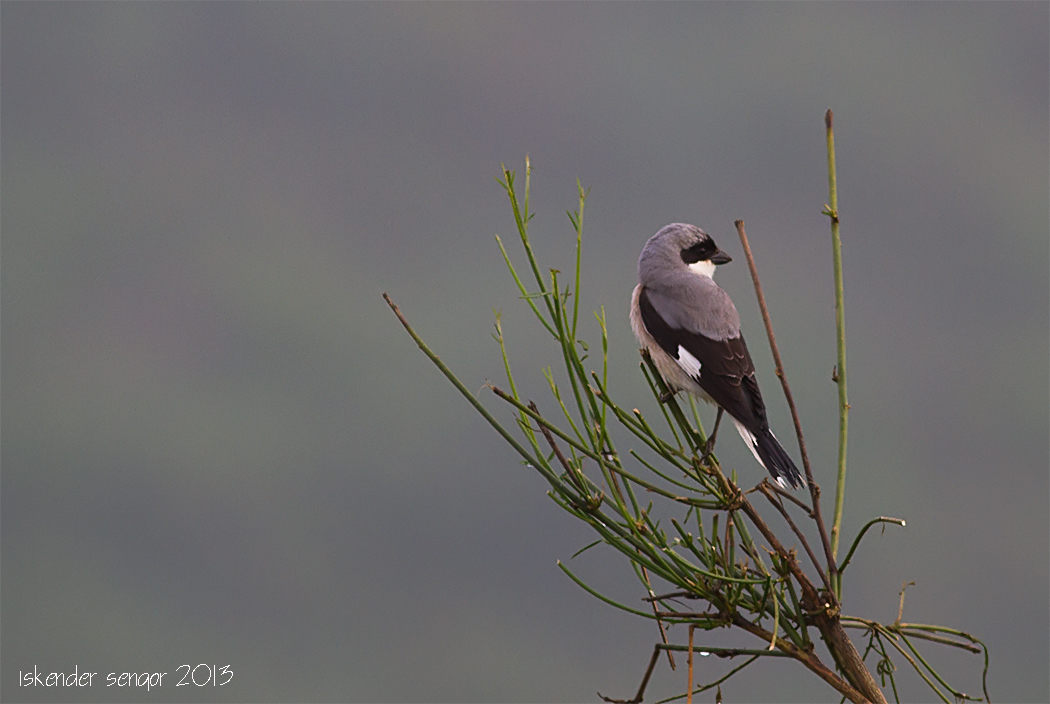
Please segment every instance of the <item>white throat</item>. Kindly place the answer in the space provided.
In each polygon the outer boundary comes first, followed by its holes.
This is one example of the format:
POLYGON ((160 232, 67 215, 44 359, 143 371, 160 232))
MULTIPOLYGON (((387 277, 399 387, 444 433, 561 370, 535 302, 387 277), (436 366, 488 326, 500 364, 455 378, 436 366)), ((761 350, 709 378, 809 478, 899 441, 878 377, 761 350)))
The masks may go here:
POLYGON ((711 260, 706 260, 700 261, 688 265, 688 268, 695 273, 713 279, 713 275, 715 271, 716 266, 711 260))

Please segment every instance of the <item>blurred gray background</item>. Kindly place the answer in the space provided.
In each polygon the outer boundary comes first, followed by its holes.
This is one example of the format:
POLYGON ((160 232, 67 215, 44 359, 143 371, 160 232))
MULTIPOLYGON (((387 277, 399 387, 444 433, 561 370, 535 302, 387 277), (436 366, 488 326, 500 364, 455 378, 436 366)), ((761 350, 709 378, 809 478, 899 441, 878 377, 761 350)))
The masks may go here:
MULTIPOLYGON (((591 311, 606 307, 614 395, 654 414, 625 314, 642 243, 668 221, 696 222, 736 259, 718 277, 738 303, 777 433, 792 437, 733 220, 745 219, 829 514, 837 439, 833 300, 823 113, 835 110, 849 346, 850 465, 844 542, 873 515, 906 517, 909 526, 871 533, 846 578, 846 612, 893 622, 901 583, 910 580, 904 619, 955 626, 985 640, 992 653, 989 687, 995 701, 1048 701, 1048 191, 1048 7, 1047 3, 574 4, 2 3, 2 698, 6 701, 586 701, 634 694, 657 635, 653 625, 600 604, 556 568, 594 538, 545 496, 545 488, 419 352, 380 298, 386 290, 439 354, 502 419, 512 417, 482 385, 502 378, 492 310, 502 311, 511 359, 525 393, 552 410, 540 369, 559 360, 507 276, 494 235, 525 265, 498 175, 501 161, 521 174, 526 153, 533 161, 532 234, 543 266, 571 270, 574 239, 565 211, 576 207, 575 179, 592 188, 584 219, 584 333, 598 342, 591 311), (101 687, 106 672, 168 671, 198 662, 231 666, 235 679, 224 688, 165 687, 148 693, 101 687), (77 692, 19 688, 18 671, 101 671, 94 688, 77 692)), ((839 701, 834 692, 796 665, 780 660, 756 664, 722 687, 726 701, 839 701)), ((570 563, 591 585, 634 605, 643 596, 629 569, 611 550, 592 549, 570 563)), ((979 696, 981 658, 932 646, 924 650, 960 690, 979 696)), ((718 446, 724 464, 751 485, 763 474, 731 431, 718 446)), ((683 692, 686 673, 659 665, 646 700, 683 692)), ((913 673, 900 671, 902 697, 932 700, 913 673)), ((700 661, 697 681, 712 681, 737 663, 700 661)), ((755 642, 715 631, 697 642, 755 642)))

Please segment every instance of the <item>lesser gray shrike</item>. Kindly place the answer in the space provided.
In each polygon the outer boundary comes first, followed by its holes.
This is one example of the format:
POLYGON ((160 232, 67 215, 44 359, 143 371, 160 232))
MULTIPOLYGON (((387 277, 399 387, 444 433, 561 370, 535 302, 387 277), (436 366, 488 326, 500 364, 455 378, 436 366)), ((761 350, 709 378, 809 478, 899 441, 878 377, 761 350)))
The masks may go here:
POLYGON ((640 344, 645 348, 671 391, 685 390, 700 399, 718 406, 718 415, 706 452, 710 452, 723 410, 729 414, 746 445, 782 488, 799 488, 806 483, 798 469, 770 429, 752 361, 741 332, 739 315, 728 294, 712 280, 716 266, 732 261, 702 229, 690 224, 674 223, 660 229, 644 246, 638 262, 639 282, 633 292, 630 314, 632 329, 640 344))

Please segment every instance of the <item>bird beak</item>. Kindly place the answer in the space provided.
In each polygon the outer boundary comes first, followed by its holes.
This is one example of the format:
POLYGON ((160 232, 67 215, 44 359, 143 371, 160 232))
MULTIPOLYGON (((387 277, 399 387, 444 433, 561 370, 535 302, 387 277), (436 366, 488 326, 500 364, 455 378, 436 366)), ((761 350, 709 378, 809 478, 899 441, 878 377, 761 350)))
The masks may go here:
POLYGON ((723 251, 719 249, 715 253, 710 259, 711 262, 717 265, 725 264, 732 261, 731 257, 723 251))

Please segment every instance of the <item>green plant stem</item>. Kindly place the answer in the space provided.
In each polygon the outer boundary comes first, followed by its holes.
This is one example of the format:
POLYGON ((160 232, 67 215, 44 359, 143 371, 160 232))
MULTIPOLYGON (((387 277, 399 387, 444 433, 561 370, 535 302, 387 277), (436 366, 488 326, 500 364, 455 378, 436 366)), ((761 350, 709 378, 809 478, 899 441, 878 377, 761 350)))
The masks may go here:
POLYGON ((831 533, 832 551, 833 556, 837 556, 844 500, 847 450, 848 413, 849 407, 847 392, 844 301, 841 243, 837 199, 836 164, 835 158, 833 124, 833 112, 828 110, 825 117, 828 160, 829 202, 825 212, 831 220, 835 296, 837 356, 837 363, 834 378, 838 386, 840 416, 839 421, 839 439, 838 468, 835 503, 831 533))
POLYGON ((577 187, 579 199, 577 214, 568 213, 570 219, 576 232, 577 238, 575 264, 575 287, 572 292, 574 297, 571 336, 575 341, 578 317, 580 296, 579 297, 582 251, 582 236, 584 205, 589 189, 584 190, 578 178, 577 187))
POLYGON ((840 575, 845 570, 862 539, 867 530, 878 523, 892 523, 903 527, 907 524, 903 519, 881 516, 868 522, 860 531, 854 541, 846 557, 839 566, 840 575))
POLYGON ((460 392, 503 438, 514 449, 529 463, 542 473, 555 489, 562 491, 561 485, 556 475, 546 468, 511 436, 503 427, 474 396, 413 329, 387 294, 383 292, 383 297, 398 319, 417 345, 460 392))

